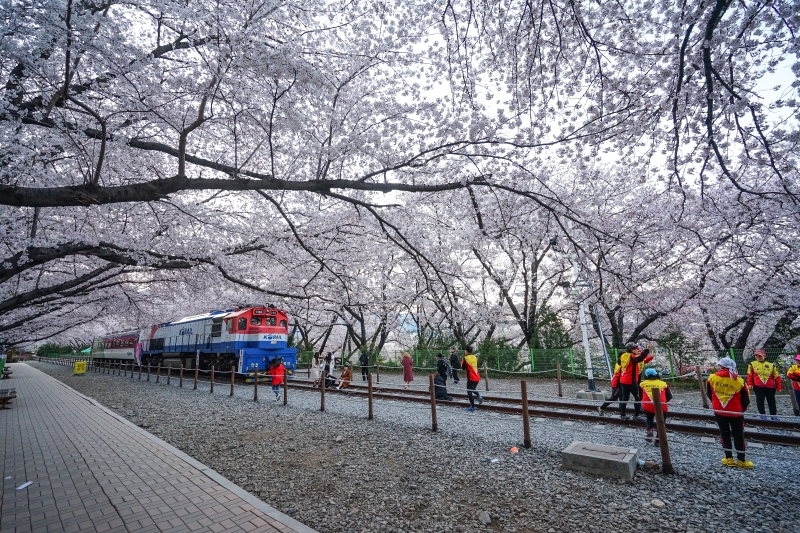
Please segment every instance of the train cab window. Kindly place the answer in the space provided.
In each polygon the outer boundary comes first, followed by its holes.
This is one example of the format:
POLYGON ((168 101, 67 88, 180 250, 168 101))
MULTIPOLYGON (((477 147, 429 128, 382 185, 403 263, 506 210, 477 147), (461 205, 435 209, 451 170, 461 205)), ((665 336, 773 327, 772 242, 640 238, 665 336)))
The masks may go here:
POLYGON ((260 326, 262 323, 262 317, 258 316, 253 316, 250 321, 251 325, 256 326, 260 326))
POLYGON ((246 317, 242 317, 238 319, 238 329, 241 330, 245 330, 247 327, 247 319, 246 317))
POLYGON ((281 320, 280 323, 280 327, 284 328, 288 325, 287 324, 286 320, 281 320))
POLYGON ((267 325, 271 326, 275 326, 276 324, 276 318, 274 317, 269 317, 265 320, 267 320, 267 325))
POLYGON ((225 320, 226 324, 226 328, 228 333, 232 332, 234 328, 234 323, 233 319, 227 319, 225 320))

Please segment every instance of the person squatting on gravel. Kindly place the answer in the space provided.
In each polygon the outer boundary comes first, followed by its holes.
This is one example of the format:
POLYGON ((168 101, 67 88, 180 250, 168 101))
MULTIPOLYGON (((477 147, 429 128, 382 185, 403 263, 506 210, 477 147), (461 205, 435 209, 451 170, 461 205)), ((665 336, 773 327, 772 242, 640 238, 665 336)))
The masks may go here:
POLYGON ((455 348, 450 348, 450 363, 453 382, 453 386, 460 382, 457 371, 461 367, 461 363, 455 348))
POLYGON ((780 375, 777 369, 773 363, 765 361, 766 355, 765 350, 761 349, 757 349, 754 354, 755 360, 750 363, 747 370, 747 385, 754 391, 756 398, 756 403, 758 411, 762 420, 766 420, 764 400, 766 398, 772 420, 778 420, 775 396, 777 391, 782 391, 782 383, 780 375))
MULTIPOLYGON (((797 354, 795 358, 795 364, 790 367, 787 372, 787 378, 791 380, 794 395, 798 405, 800 406, 800 345, 797 348, 797 354)), ((796 410, 794 412, 795 416, 800 416, 800 411, 796 410)))
POLYGON ((453 398, 448 395, 446 387, 446 381, 441 375, 437 373, 434 377, 435 397, 436 400, 453 401, 453 398))
POLYGON ((644 409, 646 418, 646 438, 647 442, 652 442, 657 446, 659 442, 657 431, 654 439, 655 417, 655 407, 653 401, 654 390, 659 388, 659 396, 661 401, 664 418, 666 421, 668 408, 667 404, 672 398, 672 393, 667 383, 658 379, 658 373, 656 369, 649 368, 645 370, 645 378, 640 385, 642 401, 642 408, 644 409))
POLYGON ((724 466, 735 466, 741 468, 753 468, 754 464, 745 458, 744 423, 743 413, 747 410, 750 402, 749 390, 743 379, 738 376, 735 362, 730 358, 725 357, 718 361, 719 371, 709 376, 706 385, 707 396, 712 402, 716 420, 721 432, 721 441, 724 448, 725 457, 721 461, 724 466), (733 436, 733 443, 737 452, 737 461, 734 461, 732 452, 731 435, 733 436))
POLYGON ((600 416, 604 416, 604 412, 609 406, 612 402, 619 399, 621 390, 619 385, 620 371, 621 368, 619 363, 616 363, 613 376, 611 382, 612 391, 611 395, 608 400, 598 407, 598 411, 600 416))
POLYGON ((465 349, 465 355, 462 360, 462 369, 466 370, 467 380, 467 393, 470 405, 466 410, 472 412, 476 410, 473 396, 477 396, 478 405, 483 403, 483 398, 476 390, 478 384, 481 378, 478 368, 478 364, 477 357, 472 354, 472 347, 468 345, 465 349))
POLYGON ((361 367, 362 381, 367 381, 367 377, 369 369, 369 357, 366 351, 362 350, 360 356, 359 360, 361 367))
POLYGON ((278 358, 275 358, 270 361, 270 367, 268 371, 268 375, 272 376, 272 391, 274 392, 277 402, 280 398, 280 388, 283 383, 285 370, 278 358))
POLYGON ((649 362, 653 357, 649 355, 650 347, 642 351, 641 347, 635 344, 632 344, 627 347, 625 352, 619 355, 621 400, 619 406, 620 416, 623 420, 627 420, 626 411, 627 402, 632 395, 636 403, 634 405, 634 419, 639 419, 641 406, 640 405, 641 398, 639 393, 640 369, 640 364, 649 362))
POLYGON ((339 389, 344 389, 348 388, 351 382, 352 378, 352 370, 350 369, 350 365, 346 363, 343 367, 343 369, 339 378, 337 381, 338 384, 336 388, 339 389))

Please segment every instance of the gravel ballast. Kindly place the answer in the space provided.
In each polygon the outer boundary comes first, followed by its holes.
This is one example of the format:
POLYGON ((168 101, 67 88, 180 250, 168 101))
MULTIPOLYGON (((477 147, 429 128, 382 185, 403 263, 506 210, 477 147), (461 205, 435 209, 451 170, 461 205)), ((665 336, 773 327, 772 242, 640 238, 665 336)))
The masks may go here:
MULTIPOLYGON (((566 423, 553 418, 531 423, 532 449, 522 449, 522 417, 438 406, 438 433, 430 430, 430 409, 423 404, 375 400, 375 420, 367 421, 367 400, 340 394, 326 394, 326 412, 319 412, 319 392, 289 389, 289 406, 275 400, 270 387, 259 387, 259 402, 252 402, 253 388, 237 385, 234 397, 229 397, 229 384, 218 381, 213 395, 202 381, 195 392, 188 378, 181 390, 174 375, 171 385, 128 377, 91 373, 73 377, 71 368, 36 362, 28 363, 71 386, 210 467, 279 510, 320 531, 451 532, 716 531, 782 532, 800 531, 792 511, 800 502, 795 466, 800 458, 799 449, 767 445, 764 449, 748 449, 748 457, 756 463, 754 471, 722 467, 720 446, 700 443, 700 438, 677 434, 669 443, 676 476, 660 474, 658 449, 645 443, 642 430, 631 433, 619 427, 566 423), (574 440, 637 448, 648 465, 639 469, 632 482, 600 478, 562 469, 560 451, 574 440)), ((529 394, 554 395, 552 380, 529 380, 529 394)), ((491 390, 514 392, 520 381, 494 379, 491 390)), ((381 384, 399 378, 381 376, 381 384)), ((422 379, 417 379, 415 388, 422 388, 422 379)))

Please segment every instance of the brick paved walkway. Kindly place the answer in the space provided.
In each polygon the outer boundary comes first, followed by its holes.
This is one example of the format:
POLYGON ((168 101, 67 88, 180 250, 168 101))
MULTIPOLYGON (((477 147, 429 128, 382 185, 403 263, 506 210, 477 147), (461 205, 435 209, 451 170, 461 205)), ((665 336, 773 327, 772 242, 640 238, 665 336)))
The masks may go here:
POLYGON ((45 374, 25 364, 13 364, 13 379, 0 381, 0 388, 16 388, 18 396, 6 410, 0 410, 0 446, 2 450, 0 504, 0 533, 39 532, 112 532, 123 531, 180 533, 193 531, 315 533, 312 529, 275 510, 205 466, 45 374), (28 481, 33 482, 24 489, 16 489, 28 481))

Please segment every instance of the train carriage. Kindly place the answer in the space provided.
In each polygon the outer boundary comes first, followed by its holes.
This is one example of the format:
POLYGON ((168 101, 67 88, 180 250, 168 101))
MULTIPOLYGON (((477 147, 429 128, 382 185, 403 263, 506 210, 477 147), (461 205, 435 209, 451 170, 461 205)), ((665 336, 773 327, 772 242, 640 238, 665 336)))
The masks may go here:
MULTIPOLYGON (((266 370, 271 360, 279 358, 291 374, 296 368, 296 349, 288 347, 288 318, 285 312, 272 306, 251 305, 226 311, 216 311, 151 326, 138 335, 138 348, 134 342, 130 358, 132 360, 140 348, 141 364, 169 364, 169 360, 181 360, 188 369, 197 365, 200 369, 208 369, 212 366, 221 371, 235 369, 239 372, 266 370)), ((113 356, 117 354, 108 352, 101 356, 106 359, 125 360, 113 356)))
POLYGON ((92 359, 104 359, 122 362, 132 362, 136 360, 136 350, 138 339, 138 330, 131 330, 129 331, 115 332, 101 337, 95 338, 92 345, 91 353, 92 359))

